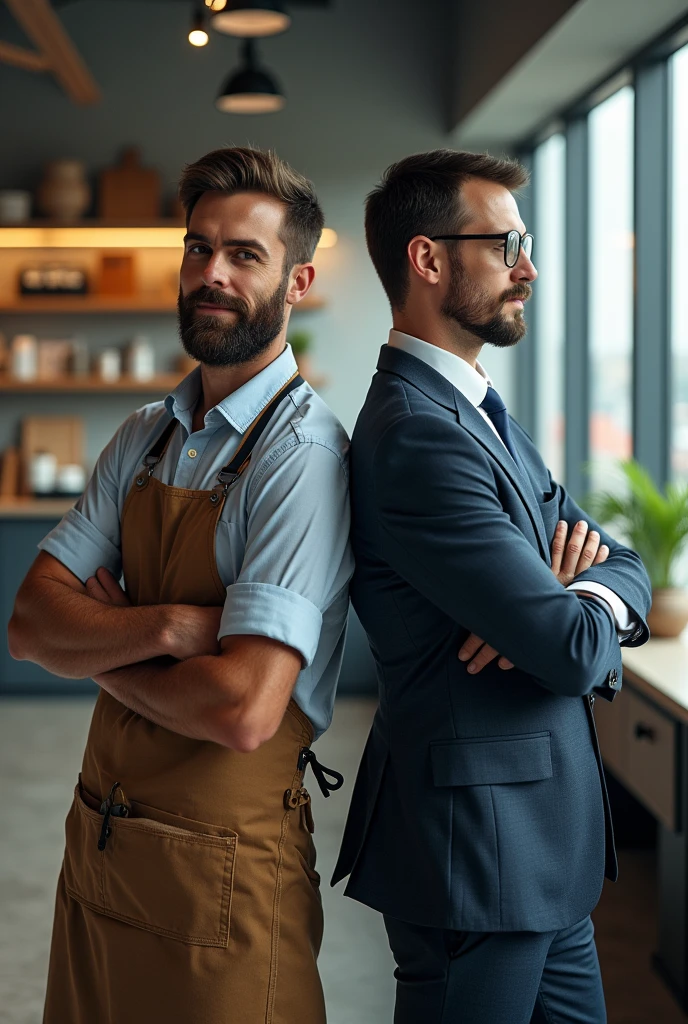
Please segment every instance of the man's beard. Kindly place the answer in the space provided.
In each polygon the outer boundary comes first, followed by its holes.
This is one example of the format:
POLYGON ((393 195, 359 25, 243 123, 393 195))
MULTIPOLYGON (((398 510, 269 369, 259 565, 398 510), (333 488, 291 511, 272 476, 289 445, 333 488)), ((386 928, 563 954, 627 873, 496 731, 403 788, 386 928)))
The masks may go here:
POLYGON ((245 300, 204 286, 184 297, 180 291, 178 299, 178 325, 181 342, 188 355, 208 366, 232 366, 252 361, 264 352, 282 329, 284 321, 284 304, 288 283, 286 275, 274 293, 264 300, 251 312, 245 300), (223 314, 195 315, 195 307, 201 303, 210 303, 233 311, 238 315, 232 324, 223 314))
POLYGON ((499 348, 511 347, 523 338, 527 329, 523 310, 517 310, 511 319, 502 312, 505 300, 517 298, 526 301, 533 294, 529 284, 520 284, 502 293, 497 302, 468 278, 459 259, 451 253, 450 257, 451 282, 441 312, 446 317, 454 320, 464 329, 483 341, 499 348))

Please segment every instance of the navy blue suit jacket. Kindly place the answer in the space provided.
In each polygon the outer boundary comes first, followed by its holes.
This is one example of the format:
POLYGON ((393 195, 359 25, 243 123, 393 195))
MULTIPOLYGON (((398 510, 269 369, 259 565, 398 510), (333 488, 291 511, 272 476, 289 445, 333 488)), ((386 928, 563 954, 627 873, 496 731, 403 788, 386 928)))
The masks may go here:
POLYGON ((627 603, 639 625, 626 644, 639 645, 650 637, 644 619, 650 604, 650 584, 639 557, 607 534, 554 482, 528 435, 511 419, 512 437, 522 464, 519 468, 477 410, 445 377, 410 354, 385 346, 352 439, 351 480, 355 569, 351 598, 371 644, 379 681, 379 703, 361 765, 333 883, 350 873, 346 894, 382 912, 417 925, 470 931, 557 930, 579 921, 596 906, 605 873, 616 878, 616 858, 590 694, 613 699, 621 683, 620 645, 609 607, 564 588, 551 571, 551 543, 557 522, 587 520, 611 549, 607 561, 577 576, 606 585, 627 603), (505 672, 494 661, 474 677, 457 657, 458 648, 473 631, 517 666, 505 672))

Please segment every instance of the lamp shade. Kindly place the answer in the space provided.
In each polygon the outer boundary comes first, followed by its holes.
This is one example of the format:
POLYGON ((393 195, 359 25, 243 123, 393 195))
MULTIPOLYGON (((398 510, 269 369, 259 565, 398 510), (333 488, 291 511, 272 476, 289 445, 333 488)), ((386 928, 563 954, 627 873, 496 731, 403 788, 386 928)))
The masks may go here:
POLYGON ((286 103, 283 92, 276 82, 268 73, 257 66, 254 45, 250 39, 245 41, 242 53, 245 64, 227 78, 216 100, 216 107, 223 112, 243 114, 254 114, 280 111, 286 103))
POLYGON ((264 37, 279 34, 290 27, 291 19, 280 0, 228 0, 223 8, 215 13, 212 19, 213 28, 223 33, 244 38, 264 37))

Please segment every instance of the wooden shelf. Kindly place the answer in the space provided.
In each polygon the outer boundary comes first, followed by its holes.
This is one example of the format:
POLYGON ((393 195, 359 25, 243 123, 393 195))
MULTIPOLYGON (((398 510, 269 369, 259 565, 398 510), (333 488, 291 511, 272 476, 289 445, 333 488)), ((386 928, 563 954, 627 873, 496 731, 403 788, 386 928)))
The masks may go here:
POLYGON ((76 314, 139 313, 173 313, 176 309, 176 296, 135 295, 129 296, 88 295, 56 295, 18 296, 9 300, 0 300, 0 314, 50 314, 59 313, 76 314))
POLYGON ((184 221, 176 218, 164 217, 143 220, 132 218, 118 220, 90 217, 72 221, 63 221, 52 218, 36 218, 18 223, 9 224, 5 223, 0 226, 0 232, 31 228, 44 229, 48 228, 71 229, 75 228, 93 230, 105 228, 116 228, 141 229, 167 227, 178 228, 185 228, 184 221))
POLYGON ((146 381, 141 381, 125 376, 116 381, 105 381, 95 375, 79 376, 40 380, 18 380, 6 374, 0 374, 0 392, 41 393, 129 393, 166 394, 174 389, 183 379, 183 374, 159 374, 146 381))
MULTIPOLYGON (((159 295, 106 296, 91 294, 93 295, 77 295, 19 296, 8 299, 0 299, 0 314, 125 314, 129 313, 146 314, 166 314, 176 312, 177 295, 159 295)), ((323 308, 326 304, 324 300, 316 296, 306 298, 293 309, 294 314, 323 308)))

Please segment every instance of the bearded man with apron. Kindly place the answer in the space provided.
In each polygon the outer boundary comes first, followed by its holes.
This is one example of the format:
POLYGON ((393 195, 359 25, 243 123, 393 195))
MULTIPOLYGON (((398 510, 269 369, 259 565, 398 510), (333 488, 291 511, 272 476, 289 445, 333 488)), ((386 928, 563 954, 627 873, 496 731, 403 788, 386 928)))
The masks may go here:
POLYGON ((312 257, 324 220, 310 183, 268 152, 228 148, 210 154, 185 169, 179 193, 188 213, 179 302, 180 333, 186 351, 201 363, 166 399, 133 413, 104 450, 83 497, 41 544, 41 551, 19 593, 10 629, 11 652, 64 676, 92 675, 101 687, 66 828, 66 851, 58 886, 44 1024, 145 1024, 160 1020, 214 1024, 324 1024, 325 1011, 316 962, 322 934, 322 914, 312 835, 313 821, 303 773, 310 764, 325 795, 342 784, 340 776, 318 764, 310 745, 329 725, 342 652, 352 563, 348 540, 347 437, 338 422, 299 374, 285 335, 290 311, 313 283, 312 257))

